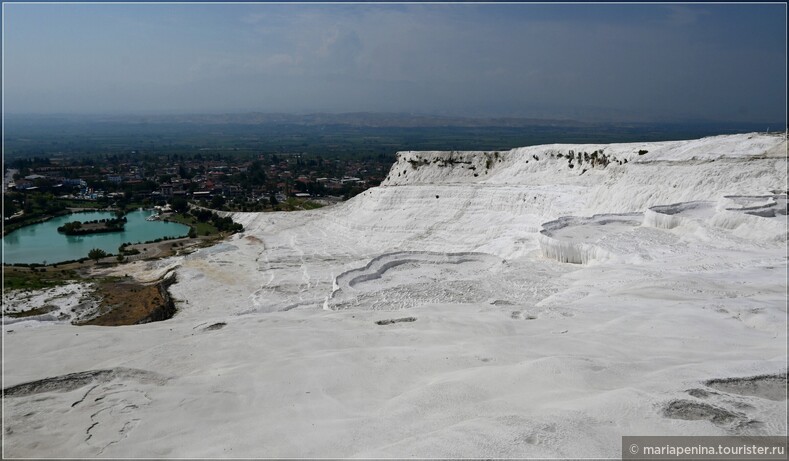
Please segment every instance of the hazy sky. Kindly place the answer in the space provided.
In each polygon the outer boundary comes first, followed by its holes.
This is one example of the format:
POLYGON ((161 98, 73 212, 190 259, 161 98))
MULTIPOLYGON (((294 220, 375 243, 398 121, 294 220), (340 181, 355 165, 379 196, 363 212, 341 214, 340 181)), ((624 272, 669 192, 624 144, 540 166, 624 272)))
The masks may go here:
POLYGON ((486 5, 452 4, 437 5, 177 4, 3 4, 3 9, 4 104, 7 113, 241 112, 331 112, 380 111, 472 116, 530 116, 602 120, 641 120, 785 121, 786 106, 786 5, 544 5, 522 4, 486 5))

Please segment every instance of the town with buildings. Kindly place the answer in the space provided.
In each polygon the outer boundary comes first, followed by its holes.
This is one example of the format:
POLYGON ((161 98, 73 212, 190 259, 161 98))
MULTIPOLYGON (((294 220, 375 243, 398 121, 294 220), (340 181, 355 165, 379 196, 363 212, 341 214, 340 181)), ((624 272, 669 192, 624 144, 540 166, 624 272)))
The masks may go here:
POLYGON ((60 209, 85 205, 97 207, 162 206, 180 197, 194 204, 225 211, 286 211, 315 208, 347 199, 370 187, 378 185, 385 176, 392 162, 390 156, 383 155, 358 158, 326 158, 298 153, 263 154, 242 156, 198 153, 190 156, 177 154, 155 156, 132 151, 122 155, 111 154, 86 158, 76 158, 64 156, 36 157, 9 162, 6 166, 4 185, 4 218, 6 225, 21 219, 35 218, 42 213, 55 213, 60 209))

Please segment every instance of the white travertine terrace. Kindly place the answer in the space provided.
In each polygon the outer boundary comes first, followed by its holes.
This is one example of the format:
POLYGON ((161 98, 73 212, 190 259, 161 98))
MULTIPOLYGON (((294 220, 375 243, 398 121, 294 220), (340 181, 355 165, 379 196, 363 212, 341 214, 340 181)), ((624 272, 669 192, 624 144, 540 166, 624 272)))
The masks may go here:
POLYGON ((787 352, 786 139, 781 135, 741 134, 686 141, 600 145, 544 145, 497 152, 401 152, 383 184, 339 205, 303 213, 234 213, 246 230, 223 243, 185 256, 119 266, 115 272, 149 280, 173 272, 178 280, 170 289, 179 310, 167 321, 127 327, 79 327, 45 318, 4 324, 4 455, 16 457, 527 457, 620 457, 621 435, 783 435, 787 428, 785 393, 787 352))

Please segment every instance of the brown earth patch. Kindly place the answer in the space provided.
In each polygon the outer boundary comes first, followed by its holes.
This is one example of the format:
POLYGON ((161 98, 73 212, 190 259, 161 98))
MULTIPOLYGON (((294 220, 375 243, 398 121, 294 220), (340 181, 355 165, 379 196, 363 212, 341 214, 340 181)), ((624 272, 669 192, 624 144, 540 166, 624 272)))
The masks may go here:
POLYGON ((174 282, 174 276, 166 280, 151 284, 146 284, 130 281, 104 281, 99 283, 95 294, 100 298, 99 314, 84 322, 78 324, 82 325, 115 326, 139 324, 169 319, 175 314, 175 306, 167 291, 167 287, 174 282))
POLYGON ((54 306, 49 305, 45 305, 41 307, 19 312, 10 312, 3 314, 13 318, 29 317, 34 316, 43 315, 58 309, 54 306))
POLYGON ((244 237, 247 240, 251 243, 257 244, 261 244, 263 243, 262 240, 256 237, 251 235, 248 235, 244 237))

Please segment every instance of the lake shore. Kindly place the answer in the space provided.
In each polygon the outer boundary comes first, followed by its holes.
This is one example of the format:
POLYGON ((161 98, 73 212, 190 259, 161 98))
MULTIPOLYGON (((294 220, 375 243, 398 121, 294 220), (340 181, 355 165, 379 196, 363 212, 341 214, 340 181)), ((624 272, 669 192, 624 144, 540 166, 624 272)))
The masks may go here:
POLYGON ((187 236, 189 229, 188 225, 158 221, 146 221, 146 217, 153 212, 148 210, 135 210, 123 216, 127 221, 122 232, 106 232, 96 233, 92 232, 88 235, 66 235, 56 230, 75 220, 86 221, 96 221, 116 218, 114 214, 104 211, 81 213, 65 215, 34 226, 27 226, 4 236, 5 250, 4 264, 15 264, 42 265, 76 261, 85 258, 92 249, 98 248, 110 255, 118 254, 121 245, 170 240, 187 236))

